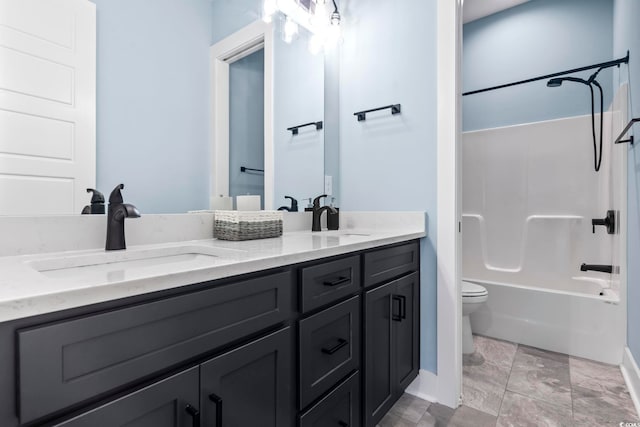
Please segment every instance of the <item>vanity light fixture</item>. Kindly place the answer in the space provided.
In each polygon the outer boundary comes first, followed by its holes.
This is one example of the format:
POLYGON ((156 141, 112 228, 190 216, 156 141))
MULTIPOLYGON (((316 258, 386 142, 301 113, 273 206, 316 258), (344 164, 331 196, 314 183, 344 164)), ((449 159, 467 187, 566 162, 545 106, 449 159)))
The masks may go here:
POLYGON ((276 0, 264 0, 263 7, 263 20, 268 23, 272 22, 273 16, 278 10, 278 1, 276 0))
POLYGON ((331 48, 336 46, 340 40, 341 34, 341 16, 338 10, 335 0, 332 0, 334 5, 334 10, 331 14, 330 21, 330 25, 327 31, 327 35, 325 43, 327 47, 331 48))
POLYGON ((289 16, 287 15, 284 27, 284 41, 289 44, 293 41, 294 37, 298 34, 299 28, 297 23, 289 16))
POLYGON ((263 21, 272 22, 275 15, 278 11, 284 16, 283 39, 286 43, 291 43, 299 31, 301 25, 312 33, 309 43, 309 49, 313 55, 319 53, 324 49, 330 49, 337 45, 341 37, 341 16, 335 0, 263 0, 263 21), (333 2, 333 12, 327 8, 327 1, 333 2))
POLYGON ((322 51, 324 46, 324 40, 319 35, 315 34, 314 33, 311 37, 309 44, 309 51, 314 55, 316 55, 322 51))

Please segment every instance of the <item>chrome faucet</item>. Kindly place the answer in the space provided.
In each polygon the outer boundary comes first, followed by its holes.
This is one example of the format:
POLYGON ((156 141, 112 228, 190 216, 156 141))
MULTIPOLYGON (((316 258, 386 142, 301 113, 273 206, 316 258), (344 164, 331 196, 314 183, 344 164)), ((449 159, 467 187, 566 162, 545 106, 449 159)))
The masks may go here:
POLYGON ((130 204, 123 203, 123 199, 120 190, 124 188, 124 184, 119 184, 112 192, 109 198, 106 244, 105 248, 107 251, 114 250, 121 250, 126 249, 124 222, 126 218, 136 218, 140 217, 140 213, 136 207, 130 204))
POLYGON ((326 206, 320 207, 320 199, 328 196, 326 195, 322 195, 317 197, 313 200, 312 219, 312 232, 317 232, 321 231, 321 216, 323 212, 328 211, 332 213, 337 213, 336 209, 330 206, 326 206))

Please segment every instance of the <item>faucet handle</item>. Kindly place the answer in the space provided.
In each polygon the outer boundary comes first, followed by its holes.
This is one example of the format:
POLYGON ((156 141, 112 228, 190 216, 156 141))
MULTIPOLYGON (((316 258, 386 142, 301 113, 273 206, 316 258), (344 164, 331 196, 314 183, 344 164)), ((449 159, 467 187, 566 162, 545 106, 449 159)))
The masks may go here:
POLYGON ((99 191, 95 189, 90 188, 86 188, 87 193, 92 193, 91 204, 101 203, 105 203, 104 195, 99 191))
POLYGON ((285 196, 285 199, 290 199, 291 201, 290 213, 291 212, 297 212, 298 210, 298 202, 294 197, 290 196, 285 196))
POLYGON ((123 198, 121 193, 121 189, 124 189, 124 184, 118 184, 111 193, 109 199, 109 203, 112 204, 119 204, 123 203, 123 198))
POLYGON ((328 196, 325 194, 323 195, 321 195, 315 198, 314 197, 313 203, 313 207, 317 209, 318 208, 320 207, 320 199, 328 196))

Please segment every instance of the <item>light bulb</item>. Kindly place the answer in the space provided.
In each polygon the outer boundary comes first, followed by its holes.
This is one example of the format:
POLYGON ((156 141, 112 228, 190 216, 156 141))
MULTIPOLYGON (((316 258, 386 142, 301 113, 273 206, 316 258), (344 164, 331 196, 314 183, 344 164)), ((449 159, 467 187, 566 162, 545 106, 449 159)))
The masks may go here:
POLYGON ((263 21, 269 23, 273 20, 272 19, 273 15, 278 11, 278 7, 277 0, 264 0, 263 7, 263 21))
POLYGON ((325 45, 327 48, 331 48, 335 47, 338 43, 340 39, 341 35, 341 30, 340 25, 336 25, 332 24, 327 29, 325 45))
POLYGON ((294 20, 289 17, 287 17, 285 22, 284 29, 284 40, 287 44, 292 42, 294 37, 298 32, 298 24, 293 21, 294 20))
POLYGON ((317 4, 316 2, 315 12, 311 20, 311 24, 316 28, 321 28, 326 26, 327 20, 327 12, 324 1, 320 0, 317 4))
POLYGON ((317 55, 321 50, 322 52, 323 44, 323 38, 317 34, 313 34, 309 42, 309 50, 313 55, 317 55))

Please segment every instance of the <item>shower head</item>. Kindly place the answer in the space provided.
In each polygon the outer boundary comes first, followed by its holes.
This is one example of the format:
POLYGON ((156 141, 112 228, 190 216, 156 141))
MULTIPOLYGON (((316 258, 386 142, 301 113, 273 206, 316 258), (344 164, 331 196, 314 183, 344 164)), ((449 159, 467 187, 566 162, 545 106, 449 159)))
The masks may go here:
POLYGON ((547 82, 547 86, 550 87, 557 87, 561 86, 564 81, 569 81, 581 83, 587 85, 591 84, 590 83, 584 79, 572 77, 563 77, 559 78, 555 78, 551 79, 547 82))
POLYGON ((562 79, 556 78, 552 79, 547 82, 547 87, 558 87, 562 85, 562 79))

